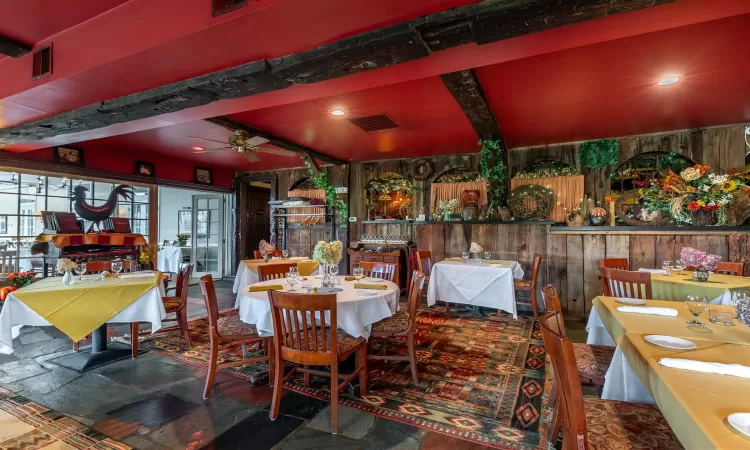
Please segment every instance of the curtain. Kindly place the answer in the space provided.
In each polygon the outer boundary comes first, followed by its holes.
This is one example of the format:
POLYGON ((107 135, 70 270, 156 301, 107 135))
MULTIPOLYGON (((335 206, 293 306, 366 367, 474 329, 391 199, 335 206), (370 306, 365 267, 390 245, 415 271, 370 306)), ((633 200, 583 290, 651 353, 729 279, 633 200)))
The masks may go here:
MULTIPOLYGON (((461 199, 461 193, 466 190, 477 190, 481 193, 478 203, 479 207, 487 205, 487 183, 484 181, 476 181, 474 182, 448 183, 432 183, 430 189, 430 209, 436 208, 440 200, 450 200, 456 198, 461 199)), ((462 210, 462 202, 458 207, 454 208, 453 213, 460 213, 462 210)))
POLYGON ((511 181, 511 190, 523 185, 527 185, 531 184, 543 186, 552 190, 555 194, 555 205, 550 216, 550 220, 557 222, 565 222, 565 213, 563 207, 569 210, 576 209, 584 195, 584 175, 572 176, 545 178, 513 178, 511 181))
MULTIPOLYGON (((306 197, 312 199, 320 199, 326 202, 326 192, 322 189, 296 189, 288 191, 288 198, 297 197, 306 197)), ((324 212, 322 208, 296 208, 293 210, 289 210, 290 213, 301 214, 316 214, 324 212)), ((292 217, 287 217, 287 222, 290 223, 294 222, 297 223, 301 222, 309 218, 304 216, 294 216, 292 217)), ((321 216, 316 218, 317 220, 310 219, 306 222, 308 225, 325 223, 325 217, 321 216)))

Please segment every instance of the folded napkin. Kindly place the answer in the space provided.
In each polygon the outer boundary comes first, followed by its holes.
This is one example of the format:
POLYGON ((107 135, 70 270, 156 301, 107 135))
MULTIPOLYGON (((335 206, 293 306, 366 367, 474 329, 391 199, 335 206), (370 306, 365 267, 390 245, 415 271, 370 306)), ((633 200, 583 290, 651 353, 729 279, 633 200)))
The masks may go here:
POLYGON ((655 269, 641 268, 637 270, 640 272, 645 272, 655 274, 668 275, 667 271, 663 269, 655 269))
POLYGON ((707 362, 675 358, 660 358, 659 364, 667 367, 706 373, 712 373, 732 376, 750 379, 750 367, 736 364, 728 364, 707 362))
POLYGON ((497 260, 489 260, 488 262, 489 264, 506 265, 511 265, 511 262, 509 261, 497 260))
POLYGON ((445 258, 445 261, 463 261, 463 258, 455 257, 448 257, 450 258, 445 258))
POLYGON ((254 285, 249 287, 249 292, 263 292, 269 290, 283 290, 283 286, 281 285, 254 285))
POLYGON ((615 309, 621 312, 644 314, 651 315, 655 315, 675 317, 678 315, 678 311, 673 308, 654 307, 632 306, 620 306, 615 309))
POLYGON ((346 276, 344 277, 345 281, 355 281, 356 279, 356 277, 354 276, 346 276))
POLYGON ((382 290, 387 290, 388 286, 384 284, 368 283, 355 283, 354 286, 355 289, 361 289, 382 290))
POLYGON ((133 273, 123 274, 119 276, 120 279, 139 278, 155 277, 153 272, 149 272, 147 273, 133 273))

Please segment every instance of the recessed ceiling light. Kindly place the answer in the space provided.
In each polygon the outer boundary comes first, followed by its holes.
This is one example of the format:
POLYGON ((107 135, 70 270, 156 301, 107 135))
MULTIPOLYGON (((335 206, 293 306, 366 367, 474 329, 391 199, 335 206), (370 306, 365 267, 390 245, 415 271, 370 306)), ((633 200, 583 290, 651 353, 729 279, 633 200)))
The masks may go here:
POLYGON ((331 114, 335 116, 343 116, 346 114, 344 110, 338 109, 336 109, 331 111, 331 114))
POLYGON ((681 80, 679 79, 681 78, 674 76, 671 76, 663 78, 662 79, 658 81, 658 85, 661 86, 666 86, 674 84, 681 80))
POLYGON ((205 148, 201 146, 193 146, 192 149, 197 151, 201 151, 205 150, 205 148))

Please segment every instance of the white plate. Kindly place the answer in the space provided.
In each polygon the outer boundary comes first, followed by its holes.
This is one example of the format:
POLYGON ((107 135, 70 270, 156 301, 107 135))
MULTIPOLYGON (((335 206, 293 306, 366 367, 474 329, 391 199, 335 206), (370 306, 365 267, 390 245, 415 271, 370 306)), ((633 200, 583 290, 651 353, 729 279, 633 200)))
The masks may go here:
POLYGON ((305 257, 291 257, 288 259, 293 260, 309 260, 309 258, 305 257))
POLYGON ((627 298, 617 298, 614 300, 618 303, 629 305, 646 305, 646 300, 627 298))
POLYGON ((377 294, 377 291, 367 289, 369 290, 356 290, 355 293, 358 296, 364 296, 362 297, 372 296, 377 294))
POLYGON ((370 277, 363 279, 363 282, 374 283, 382 283, 385 281, 382 279, 373 277, 370 277))
POLYGON ((654 335, 649 335, 644 338, 646 341, 655 345, 667 348, 679 350, 688 350, 696 348, 696 344, 690 341, 683 339, 675 337, 670 336, 654 335))
POLYGON ((727 420, 729 424, 740 432, 749 437, 750 437, 750 413, 733 413, 728 416, 727 420))

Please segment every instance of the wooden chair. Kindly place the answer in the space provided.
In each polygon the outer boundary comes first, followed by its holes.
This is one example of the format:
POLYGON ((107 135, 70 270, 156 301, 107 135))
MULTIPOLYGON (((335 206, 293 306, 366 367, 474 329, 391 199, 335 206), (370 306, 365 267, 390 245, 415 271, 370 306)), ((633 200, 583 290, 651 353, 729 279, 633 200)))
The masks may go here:
POLYGON ((425 279, 425 283, 428 283, 430 278, 432 266, 433 265, 432 260, 431 251, 427 250, 418 250, 416 253, 417 262, 417 267, 418 271, 424 275, 425 279))
POLYGON ((275 279, 281 279, 286 278, 289 271, 291 267, 297 267, 297 262, 293 263, 280 263, 276 264, 262 265, 258 266, 258 271, 259 281, 265 281, 275 279))
POLYGON ((629 260, 626 258, 601 258, 600 261, 600 267, 610 268, 624 270, 630 270, 629 265, 629 260))
POLYGON ((622 297, 641 299, 652 299, 651 273, 645 272, 630 271, 600 267, 600 274, 602 279, 603 289, 604 296, 622 297))
POLYGON ((661 413, 656 406, 636 403, 612 401, 595 398, 584 398, 578 373, 572 342, 564 336, 559 326, 561 319, 556 312, 549 312, 540 317, 540 324, 544 343, 553 365, 555 390, 560 397, 554 407, 552 429, 563 429, 562 448, 568 450, 631 448, 674 450, 684 448, 677 439, 661 413))
POLYGON ((305 385, 309 386, 310 375, 331 377, 331 433, 336 435, 338 424, 338 397, 340 392, 358 376, 361 396, 367 395, 367 356, 366 341, 362 338, 355 338, 337 329, 337 306, 335 294, 295 294, 276 291, 269 291, 274 330, 275 378, 270 414, 271 421, 278 417, 284 382, 296 372, 303 372, 305 385), (338 362, 347 359, 352 353, 356 353, 356 367, 352 374, 341 376, 338 372, 338 362), (309 369, 309 366, 330 366, 330 373, 309 369), (284 375, 284 361, 296 364, 288 374, 284 375), (330 315, 331 326, 326 325, 325 316, 327 311, 330 315))
POLYGON ((0 250, 0 274, 5 275, 15 271, 14 268, 15 266, 14 259, 16 255, 16 250, 0 250))
POLYGON ((744 272, 744 263, 740 262, 719 262, 715 270, 716 273, 722 274, 739 276, 743 276, 744 272))
MULTIPOLYGON (((188 347, 193 347, 189 333, 189 327, 187 313, 187 303, 189 284, 193 268, 193 264, 182 263, 177 278, 176 286, 165 290, 168 292, 174 290, 175 296, 164 296, 162 299, 167 314, 174 313, 176 318, 164 319, 163 322, 177 322, 188 347)), ((138 350, 139 322, 131 323, 131 336, 132 358, 136 359, 138 350)))
POLYGON ((361 262, 360 266, 363 270, 364 275, 368 277, 377 278, 393 282, 395 275, 396 265, 391 263, 369 262, 361 262))
POLYGON ((269 381, 273 379, 274 373, 274 349, 272 343, 273 337, 260 337, 254 325, 246 324, 240 321, 238 314, 223 316, 219 315, 216 293, 212 276, 208 274, 200 278, 200 286, 208 312, 210 348, 208 371, 204 391, 203 398, 208 400, 213 388, 216 369, 234 367, 263 361, 267 361, 269 366, 269 381), (235 346, 241 342, 244 356, 247 345, 261 345, 264 350, 264 356, 256 358, 245 359, 238 361, 218 364, 218 355, 222 346, 235 346))
MULTIPOLYGON (((271 252, 269 253, 270 257, 282 257, 282 250, 278 249, 271 252)), ((259 250, 254 250, 254 259, 264 259, 263 256, 259 250)))
POLYGON ((398 311, 391 317, 378 322, 372 325, 370 339, 368 343, 368 359, 379 360, 409 361, 414 387, 419 385, 414 345, 414 337, 417 312, 421 298, 425 277, 420 271, 414 271, 412 277, 408 294, 408 304, 400 303, 398 311), (372 339, 392 339, 399 337, 407 337, 408 356, 373 355, 371 351, 372 339))
MULTIPOLYGON (((535 319, 539 317, 539 312, 537 302, 537 282, 543 256, 543 255, 537 253, 534 256, 532 267, 531 280, 521 279, 514 279, 514 290, 517 292, 529 292, 529 296, 530 302, 521 302, 517 301, 517 304, 530 305, 535 319)), ((500 315, 501 311, 498 311, 498 315, 500 315)))

